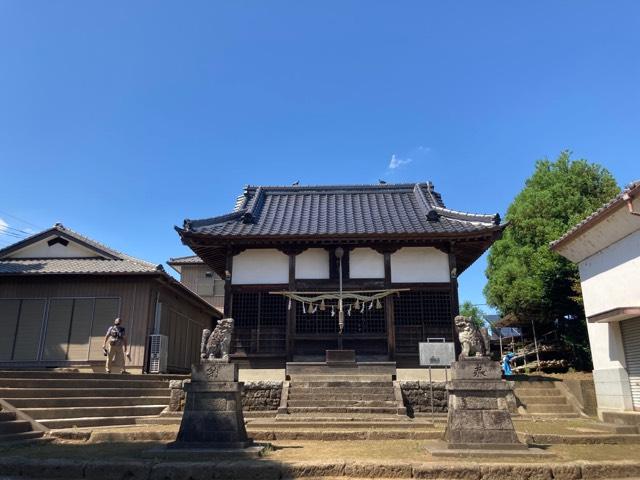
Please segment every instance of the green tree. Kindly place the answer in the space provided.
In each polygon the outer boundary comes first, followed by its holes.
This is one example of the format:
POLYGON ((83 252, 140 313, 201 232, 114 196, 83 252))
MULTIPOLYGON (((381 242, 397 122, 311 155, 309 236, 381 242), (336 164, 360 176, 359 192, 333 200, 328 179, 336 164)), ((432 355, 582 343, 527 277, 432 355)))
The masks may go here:
POLYGON ((460 315, 466 316, 471 318, 478 327, 482 327, 485 322, 484 317, 484 313, 479 307, 475 305, 470 301, 465 301, 460 305, 459 310, 460 315))
POLYGON ((592 213, 619 192, 619 188, 611 173, 599 165, 590 163, 585 160, 572 160, 570 151, 563 151, 555 161, 545 160, 537 161, 533 175, 526 181, 524 189, 518 194, 508 209, 506 219, 509 224, 500 240, 493 245, 489 254, 487 272, 488 282, 484 290, 488 303, 498 309, 501 314, 513 313, 519 317, 534 321, 541 327, 552 323, 559 327, 566 323, 566 339, 579 347, 586 347, 586 333, 577 266, 549 249, 549 243, 563 235, 571 227, 592 213))

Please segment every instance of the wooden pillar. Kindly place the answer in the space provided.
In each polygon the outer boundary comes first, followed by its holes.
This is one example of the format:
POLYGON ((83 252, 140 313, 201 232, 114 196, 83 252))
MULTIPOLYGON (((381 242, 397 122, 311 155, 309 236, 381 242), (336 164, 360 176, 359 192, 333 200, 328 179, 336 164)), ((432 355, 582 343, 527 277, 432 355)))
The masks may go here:
MULTIPOLYGON (((385 304, 385 317, 387 329, 388 347, 389 360, 395 360, 395 321, 393 296, 389 295, 384 298, 385 304)), ((384 257, 384 285, 386 289, 390 289, 392 284, 391 279, 391 251, 386 251, 383 253, 384 257)))
POLYGON ((224 289, 224 303, 223 312, 225 318, 232 318, 232 298, 232 275, 233 257, 233 253, 231 249, 227 249, 225 273, 224 282, 225 280, 224 289))
MULTIPOLYGON (((292 361, 295 344, 296 320, 296 307, 295 302, 291 302, 291 308, 287 310, 286 348, 286 353, 287 361, 292 361)), ((288 287, 290 291, 295 291, 296 287, 295 280, 296 253, 288 253, 289 261, 289 276, 288 287)))
POLYGON ((460 346, 454 320, 455 316, 459 315, 458 281, 457 280, 457 268, 455 252, 455 245, 453 241, 450 246, 449 255, 450 286, 451 317, 452 336, 455 345, 456 359, 461 352, 461 346, 460 346))

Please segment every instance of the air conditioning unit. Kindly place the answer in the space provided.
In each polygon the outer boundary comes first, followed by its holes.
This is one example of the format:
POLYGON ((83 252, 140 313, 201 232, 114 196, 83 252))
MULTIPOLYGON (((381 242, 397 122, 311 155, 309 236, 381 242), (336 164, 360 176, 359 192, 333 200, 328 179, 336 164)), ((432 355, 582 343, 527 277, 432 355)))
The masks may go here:
POLYGON ((168 341, 167 335, 153 334, 150 337, 150 354, 149 373, 166 373, 167 369, 168 341))

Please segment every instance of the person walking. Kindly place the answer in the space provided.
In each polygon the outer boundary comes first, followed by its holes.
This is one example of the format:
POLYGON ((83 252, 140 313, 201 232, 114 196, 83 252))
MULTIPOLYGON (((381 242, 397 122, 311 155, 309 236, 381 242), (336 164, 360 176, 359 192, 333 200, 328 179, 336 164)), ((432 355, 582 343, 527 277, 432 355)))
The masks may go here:
POLYGON ((122 373, 127 373, 125 369, 125 356, 130 359, 130 354, 128 347, 127 339, 125 333, 125 328, 120 325, 120 318, 115 318, 113 325, 109 327, 105 336, 103 346, 104 353, 107 358, 106 361, 106 373, 111 373, 112 367, 116 366, 120 368, 122 373))

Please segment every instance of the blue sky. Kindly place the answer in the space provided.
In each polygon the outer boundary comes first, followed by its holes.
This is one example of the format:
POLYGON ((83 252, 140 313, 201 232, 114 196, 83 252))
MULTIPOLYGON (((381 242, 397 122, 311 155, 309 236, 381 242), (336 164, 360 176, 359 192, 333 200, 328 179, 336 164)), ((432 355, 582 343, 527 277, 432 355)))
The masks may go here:
MULTIPOLYGON (((540 157, 554 158, 564 148, 608 168, 622 185, 639 177, 640 129, 640 3, 631 1, 449 2, 423 1, 221 2, 0 0, 0 219, 19 231, 47 227, 57 221, 126 252, 157 263, 189 253, 172 228, 186 218, 200 218, 228 212, 245 184, 301 184, 433 181, 450 208, 503 214, 540 157)), ((460 276, 460 298, 483 304, 484 258, 460 276)), ((0 246, 15 238, 5 230, 0 246)))

